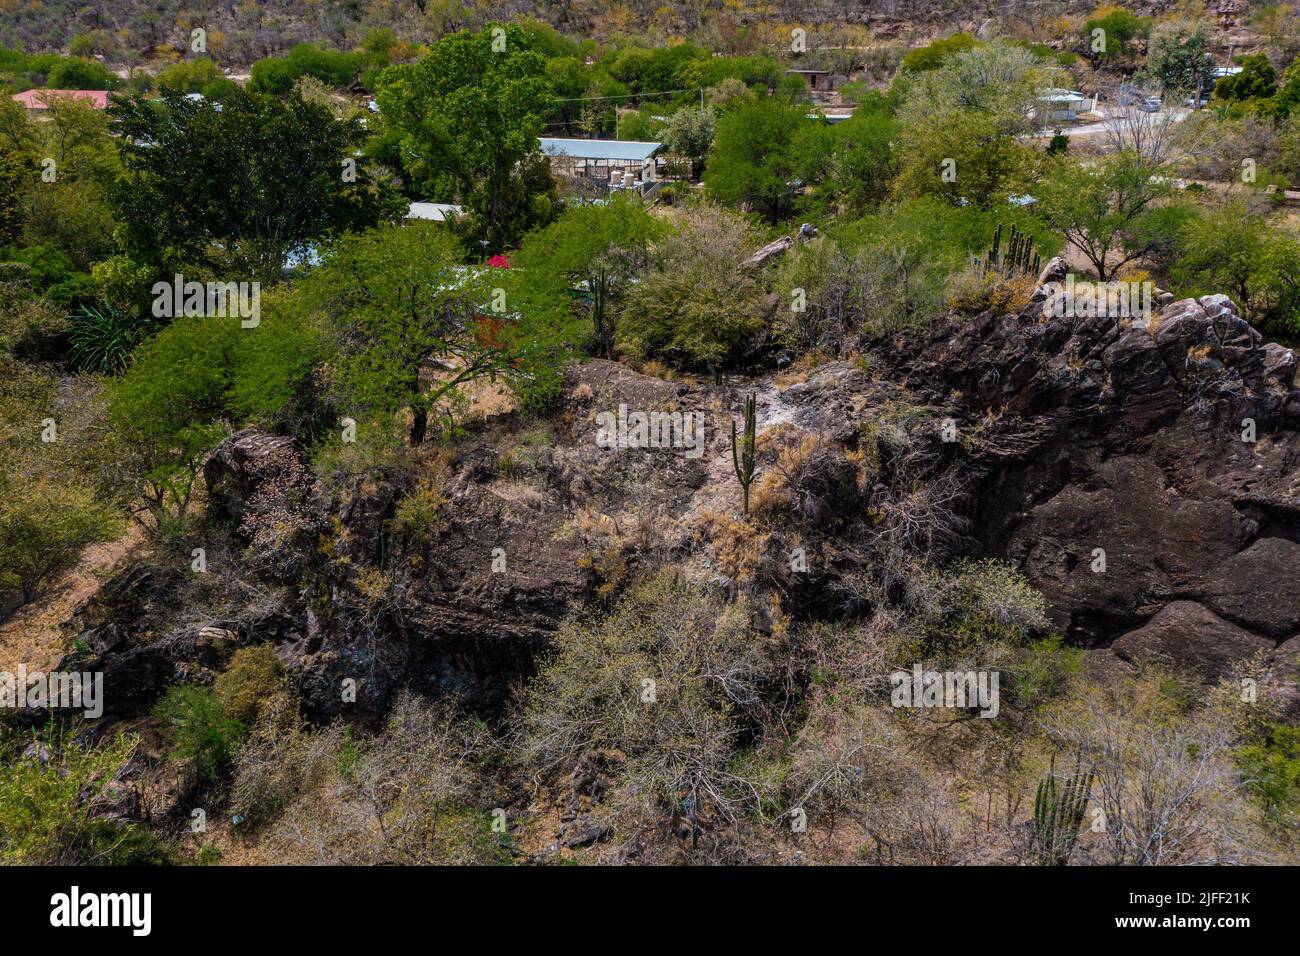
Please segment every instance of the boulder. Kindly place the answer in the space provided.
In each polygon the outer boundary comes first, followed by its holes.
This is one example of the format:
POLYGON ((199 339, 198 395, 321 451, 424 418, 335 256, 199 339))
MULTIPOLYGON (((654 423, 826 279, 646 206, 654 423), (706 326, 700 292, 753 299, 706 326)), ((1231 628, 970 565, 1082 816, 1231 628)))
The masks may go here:
POLYGON ((218 510, 238 522, 242 521, 250 507, 250 500, 259 489, 270 482, 282 479, 288 472, 300 468, 301 460, 294 438, 272 435, 253 429, 245 429, 233 435, 218 445, 204 466, 204 476, 210 499, 218 510))
POLYGON ((1208 577, 1203 596, 1205 603, 1221 616, 1259 633, 1278 639, 1286 637, 1300 630, 1300 585, 1295 584, 1300 568, 1300 545, 1280 537, 1268 537, 1257 541, 1245 550, 1223 562, 1208 577))
POLYGON ((1175 601, 1162 609, 1145 625, 1120 637, 1111 646, 1112 651, 1122 659, 1135 663, 1148 660, 1164 660, 1190 666, 1207 678, 1214 679, 1226 675, 1235 663, 1248 659, 1257 653, 1273 651, 1273 642, 1249 632, 1219 617, 1201 604, 1191 601, 1175 601))

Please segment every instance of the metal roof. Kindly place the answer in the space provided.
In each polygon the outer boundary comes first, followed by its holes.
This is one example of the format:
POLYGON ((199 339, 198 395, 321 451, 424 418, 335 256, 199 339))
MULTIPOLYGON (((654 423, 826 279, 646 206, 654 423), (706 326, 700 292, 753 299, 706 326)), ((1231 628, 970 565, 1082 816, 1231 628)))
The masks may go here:
POLYGON ((406 219, 420 219, 441 222, 453 218, 462 213, 462 207, 458 205, 426 202, 414 202, 410 204, 406 219))
POLYGON ((621 160, 628 162, 644 162, 664 145, 656 142, 552 138, 539 138, 540 148, 546 155, 566 156, 583 159, 621 160))

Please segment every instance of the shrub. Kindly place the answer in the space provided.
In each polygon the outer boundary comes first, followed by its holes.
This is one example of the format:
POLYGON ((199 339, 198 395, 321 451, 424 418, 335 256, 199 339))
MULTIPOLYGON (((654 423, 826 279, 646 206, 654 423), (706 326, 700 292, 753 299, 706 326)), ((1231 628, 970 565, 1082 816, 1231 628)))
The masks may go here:
POLYGON ((309 732, 298 722, 267 719, 258 726, 237 760, 235 805, 253 808, 266 826, 265 846, 282 862, 328 864, 488 864, 509 862, 509 838, 493 833, 490 809, 504 798, 488 786, 488 774, 497 754, 496 742, 484 723, 460 717, 449 702, 432 703, 405 692, 397 698, 382 733, 358 743, 339 725, 309 732))
POLYGON ((1177 685, 1160 672, 1148 671, 1100 686, 1080 681, 1073 693, 1048 707, 1040 719, 1053 743, 1068 752, 1080 752, 1084 763, 1095 771, 1094 805, 1101 808, 1107 825, 1094 850, 1112 865, 1230 864, 1242 860, 1249 832, 1242 802, 1243 781, 1233 759, 1238 742, 1237 717, 1228 698, 1214 695, 1194 709, 1178 698, 1177 685))
POLYGON ((674 822, 695 832, 736 820, 755 795, 728 767, 737 751, 745 715, 755 715, 768 674, 770 647, 750 629, 748 604, 726 604, 718 594, 683 581, 673 571, 663 571, 635 585, 608 616, 570 622, 555 635, 552 653, 526 694, 524 731, 517 756, 549 780, 583 767, 609 787, 609 798, 601 813, 620 829, 620 840, 634 840, 674 822))
POLYGON ((47 73, 45 87, 53 89, 86 90, 114 90, 121 84, 120 78, 111 70, 96 61, 70 57, 59 60, 47 73))
POLYGON ((96 816, 96 806, 137 748, 138 738, 120 734, 99 748, 88 748, 61 737, 31 740, 31 747, 0 762, 0 861, 7 865, 125 865, 167 862, 167 853, 147 828, 96 816))
POLYGON ((52 578, 77 562, 82 551, 88 544, 114 539, 122 530, 122 521, 110 508, 98 502, 87 488, 58 478, 42 477, 0 483, 0 551, 0 587, 20 590, 24 601, 31 601, 52 578))
POLYGON ((235 652, 225 670, 215 681, 215 689, 224 713, 234 720, 246 726, 251 725, 282 685, 283 666, 270 643, 241 648, 235 652))
POLYGON ((97 305, 87 305, 73 318, 69 337, 71 345, 68 355, 69 362, 77 369, 102 373, 113 373, 125 369, 136 346, 156 330, 157 324, 152 318, 109 304, 101 303, 97 305))
POLYGON ((1300 728, 1275 722, 1267 728, 1259 741, 1240 748, 1237 759, 1247 777, 1249 790, 1263 808, 1269 821, 1285 832, 1295 833, 1300 821, 1300 728))
POLYGON ((633 358, 665 356, 687 363, 720 363, 737 358, 753 345, 765 327, 762 285, 754 271, 744 265, 758 238, 742 217, 714 207, 688 210, 677 229, 652 250, 650 270, 630 292, 618 327, 619 347, 633 358))
POLYGON ((211 687, 180 686, 169 689, 155 708, 155 716, 162 722, 164 731, 172 746, 174 757, 191 762, 199 780, 213 782, 231 760, 239 742, 246 732, 246 725, 227 715, 217 692, 211 687))

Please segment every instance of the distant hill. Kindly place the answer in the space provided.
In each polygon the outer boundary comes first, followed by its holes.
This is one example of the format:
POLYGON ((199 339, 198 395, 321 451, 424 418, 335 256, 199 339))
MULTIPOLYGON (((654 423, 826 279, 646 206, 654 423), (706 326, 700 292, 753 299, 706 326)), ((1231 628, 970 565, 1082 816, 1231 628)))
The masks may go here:
MULTIPOLYGON (((653 0, 497 0, 461 3, 451 0, 324 0, 310 4, 293 0, 9 0, 0 0, 0 45, 36 52, 65 52, 75 43, 80 53, 102 53, 110 61, 131 62, 172 51, 188 51, 190 31, 199 27, 208 32, 210 52, 225 65, 242 65, 308 40, 343 47, 355 46, 369 28, 389 27, 406 39, 423 40, 458 28, 530 13, 572 34, 608 36, 635 30, 670 37, 693 33, 711 21, 723 31, 746 30, 758 23, 862 25, 883 39, 980 27, 990 21, 1030 23, 1065 14, 1085 14, 1095 7, 1094 0, 779 0, 736 7, 721 0, 688 3, 653 0)), ((1247 0, 1221 0, 1210 8, 1229 23, 1247 12, 1247 0)), ((1175 7, 1174 0, 1136 0, 1125 5, 1146 14, 1175 7)))

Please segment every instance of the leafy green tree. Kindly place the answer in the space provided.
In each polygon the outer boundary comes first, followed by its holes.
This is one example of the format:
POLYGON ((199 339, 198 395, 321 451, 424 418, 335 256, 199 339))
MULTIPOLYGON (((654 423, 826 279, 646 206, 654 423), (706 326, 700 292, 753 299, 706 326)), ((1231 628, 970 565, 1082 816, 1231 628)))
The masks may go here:
POLYGON ((918 73, 939 68, 949 56, 976 46, 978 41, 968 33, 960 32, 936 40, 925 46, 912 49, 904 57, 901 64, 901 71, 909 73, 918 73))
POLYGON ((1036 191, 1042 212, 1048 222, 1063 233, 1067 242, 1087 258, 1102 281, 1111 280, 1125 264, 1141 258, 1165 239, 1152 227, 1160 221, 1156 203, 1171 192, 1170 183, 1157 175, 1154 167, 1131 150, 1108 155, 1094 164, 1085 165, 1066 157, 1057 157, 1036 191))
POLYGON ((245 271, 264 281, 278 279, 287 257, 326 237, 398 216, 404 204, 397 192, 371 173, 355 154, 367 135, 359 122, 336 119, 328 109, 291 94, 285 101, 243 92, 228 97, 220 111, 211 104, 164 93, 159 104, 134 97, 113 107, 114 130, 122 136, 123 161, 128 172, 115 191, 113 199, 126 227, 129 250, 136 259, 169 269, 194 264, 213 270, 245 271))
POLYGON ((796 174, 802 160, 798 147, 800 135, 808 125, 804 110, 769 99, 732 110, 718 121, 714 147, 704 179, 709 195, 722 202, 733 204, 745 203, 775 226, 793 207, 796 174))
POLYGON ((938 195, 955 204, 995 205, 1020 192, 1034 179, 1038 153, 1016 138, 1031 129, 1039 90, 1044 80, 1042 68, 1031 53, 1013 44, 992 41, 949 56, 939 68, 919 74, 909 84, 897 114, 902 126, 899 141, 900 168, 894 191, 901 197, 938 195))
POLYGON ((1225 100, 1238 102, 1272 98, 1277 92, 1276 73, 1266 55, 1261 53, 1248 56, 1242 61, 1240 73, 1220 78, 1214 88, 1215 97, 1225 100))
POLYGON ((971 203, 983 209, 1003 203, 1011 196, 1025 192, 1036 177, 1037 152, 1006 133, 1005 125, 995 116, 983 112, 954 112, 932 125, 906 127, 900 138, 898 175, 894 183, 894 191, 899 197, 938 196, 953 204, 971 203))
POLYGON ((698 179, 702 170, 704 161, 713 142, 716 130, 717 115, 711 108, 683 107, 673 114, 662 134, 663 140, 670 150, 689 160, 691 164, 691 179, 698 179))
POLYGON ((599 351, 612 358, 618 314, 630 285, 648 265, 648 244, 662 233, 662 226, 638 198, 615 198, 605 205, 579 205, 568 210, 552 224, 526 238, 517 261, 530 285, 547 284, 551 297, 561 296, 566 307, 570 299, 590 318, 599 351))
POLYGON ((553 214, 553 185, 537 143, 553 101, 542 55, 533 49, 531 36, 515 25, 472 32, 463 31, 440 39, 417 64, 393 66, 381 74, 376 95, 385 120, 399 132, 405 167, 417 187, 432 197, 458 201, 467 207, 471 237, 494 251, 513 246, 526 231, 549 220, 553 214))
POLYGON ((129 453, 128 469, 140 483, 142 496, 158 530, 169 530, 185 520, 204 458, 225 433, 226 397, 233 376, 235 337, 242 332, 238 318, 181 317, 136 350, 136 360, 111 389, 108 420, 129 453))
POLYGON ((1270 228, 1266 217, 1240 200, 1232 200, 1203 211, 1185 223, 1178 237, 1177 253, 1171 272, 1180 289, 1197 295, 1227 291, 1243 310, 1246 317, 1267 330, 1294 335, 1300 326, 1300 245, 1286 232, 1270 228))
POLYGON ((1257 291, 1257 280, 1268 226, 1263 217, 1241 201, 1232 201, 1204 212, 1185 224, 1179 238, 1178 257, 1173 269, 1173 276, 1181 288, 1195 291, 1199 294, 1227 291, 1243 309, 1249 309, 1257 291))
POLYGON ((1151 34, 1148 50, 1148 71, 1160 80, 1163 90, 1190 93, 1196 97, 1196 103, 1213 81, 1215 62, 1210 50, 1211 31, 1208 25, 1198 21, 1175 20, 1157 25, 1151 34))
POLYGON ((862 112, 831 128, 831 150, 824 167, 824 181, 850 215, 861 214, 876 208, 888 197, 899 168, 898 139, 901 129, 900 124, 890 116, 878 113, 862 112))
POLYGON ((1121 6, 1104 4, 1097 8, 1084 24, 1084 43, 1090 59, 1099 64, 1108 64, 1132 55, 1133 41, 1147 34, 1151 27, 1151 19, 1140 16, 1121 6), (1100 42, 1094 44, 1094 36, 1100 42), (1103 31, 1100 35, 1094 31, 1103 31))
POLYGON ((410 414, 410 444, 419 445, 426 437, 431 412, 438 411, 450 420, 462 385, 481 379, 501 380, 521 395, 553 382, 574 325, 557 314, 552 301, 536 297, 518 277, 518 270, 472 270, 457 266, 462 254, 453 236, 436 223, 415 223, 348 236, 333 249, 326 264, 308 278, 305 291, 309 305, 321 316, 334 350, 331 385, 341 415, 386 428, 400 413, 410 414), (436 362, 442 374, 429 375, 430 362, 436 362))
POLYGON ((114 72, 96 61, 72 57, 67 57, 59 60, 49 71, 46 77, 45 86, 52 89, 89 90, 115 90, 121 85, 121 80, 114 72))
POLYGON ((167 67, 158 74, 157 83, 160 91, 183 94, 200 93, 208 86, 224 77, 222 70, 208 57, 201 57, 191 60, 184 60, 167 67))
POLYGON ((248 87, 253 92, 281 95, 287 94, 301 76, 311 76, 336 89, 345 88, 366 65, 365 54, 332 50, 310 43, 299 43, 285 57, 271 57, 259 60, 252 65, 248 87))

